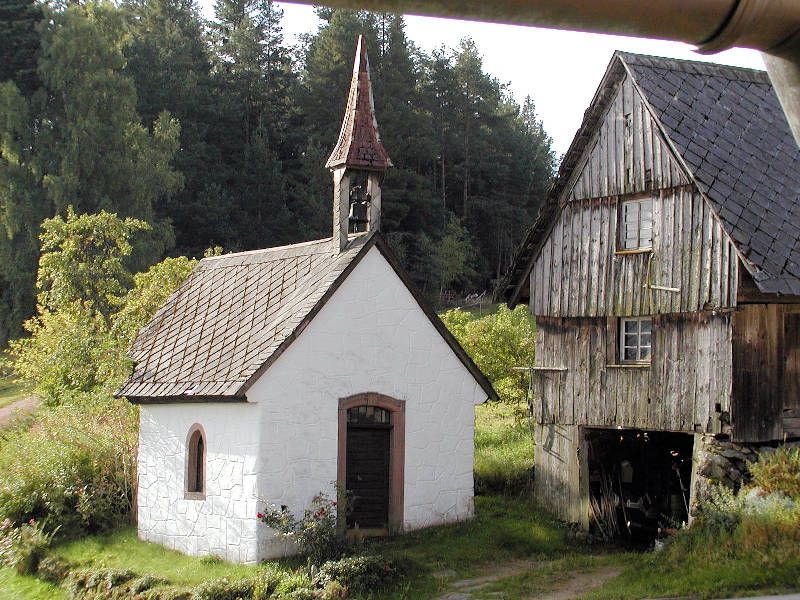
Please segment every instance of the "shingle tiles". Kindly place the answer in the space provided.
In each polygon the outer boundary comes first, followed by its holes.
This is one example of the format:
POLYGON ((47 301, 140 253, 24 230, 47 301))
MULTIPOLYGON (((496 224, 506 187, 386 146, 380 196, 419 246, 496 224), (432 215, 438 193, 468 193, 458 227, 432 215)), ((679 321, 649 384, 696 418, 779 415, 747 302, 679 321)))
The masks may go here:
POLYGON ((800 257, 800 153, 766 72, 690 61, 645 56, 619 52, 619 56, 628 67, 679 153, 693 173, 698 185, 715 207, 727 230, 754 270, 754 278, 761 292, 795 294, 800 290, 797 268, 800 257))
POLYGON ((184 283, 167 301, 139 333, 128 355, 137 362, 133 374, 116 394, 133 398, 184 398, 240 395, 243 386, 289 337, 317 304, 364 247, 371 236, 358 236, 340 253, 334 252, 332 240, 328 239, 288 246, 203 259, 184 283))

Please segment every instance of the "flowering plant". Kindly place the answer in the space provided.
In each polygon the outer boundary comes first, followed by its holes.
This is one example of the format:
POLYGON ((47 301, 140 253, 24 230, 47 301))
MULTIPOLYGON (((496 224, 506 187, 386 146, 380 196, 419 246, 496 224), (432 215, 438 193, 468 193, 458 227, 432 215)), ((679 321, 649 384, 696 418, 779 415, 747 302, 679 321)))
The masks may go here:
POLYGON ((333 500, 324 492, 320 492, 313 497, 310 506, 306 508, 301 519, 297 519, 287 506, 268 505, 263 512, 257 513, 257 518, 275 531, 277 537, 293 542, 307 558, 310 566, 318 567, 327 561, 340 557, 345 549, 344 534, 337 529, 337 518, 338 512, 337 501, 333 500))

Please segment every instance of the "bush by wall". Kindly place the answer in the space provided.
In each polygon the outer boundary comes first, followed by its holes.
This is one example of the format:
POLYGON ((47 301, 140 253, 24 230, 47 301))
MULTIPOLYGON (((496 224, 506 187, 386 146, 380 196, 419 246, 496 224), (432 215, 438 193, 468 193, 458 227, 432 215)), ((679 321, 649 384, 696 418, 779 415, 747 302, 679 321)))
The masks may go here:
POLYGON ((0 520, 7 519, 17 527, 33 519, 44 523, 49 532, 59 528, 59 536, 111 529, 129 516, 132 502, 135 464, 137 409, 123 400, 115 400, 103 395, 85 397, 82 401, 56 407, 43 413, 31 430, 16 432, 0 446, 0 520))
POLYGON ((335 581, 355 593, 367 593, 385 589, 392 586, 400 580, 406 572, 406 567, 379 555, 364 555, 347 557, 334 561, 330 561, 323 564, 315 580, 317 586, 324 589, 335 581))
POLYGON ((800 498, 800 448, 794 448, 780 447, 775 452, 762 457, 763 458, 750 466, 753 484, 768 493, 781 493, 793 498, 800 498))

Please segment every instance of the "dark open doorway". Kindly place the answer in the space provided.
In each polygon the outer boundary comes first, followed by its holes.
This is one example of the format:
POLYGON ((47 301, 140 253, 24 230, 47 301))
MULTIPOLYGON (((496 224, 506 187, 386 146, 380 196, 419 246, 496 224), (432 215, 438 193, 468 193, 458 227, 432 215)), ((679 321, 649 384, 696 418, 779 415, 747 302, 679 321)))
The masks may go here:
POLYGON ((590 526, 595 533, 607 539, 623 539, 638 544, 648 544, 688 520, 692 463, 693 435, 681 433, 612 429, 585 429, 588 466, 590 510, 590 526))

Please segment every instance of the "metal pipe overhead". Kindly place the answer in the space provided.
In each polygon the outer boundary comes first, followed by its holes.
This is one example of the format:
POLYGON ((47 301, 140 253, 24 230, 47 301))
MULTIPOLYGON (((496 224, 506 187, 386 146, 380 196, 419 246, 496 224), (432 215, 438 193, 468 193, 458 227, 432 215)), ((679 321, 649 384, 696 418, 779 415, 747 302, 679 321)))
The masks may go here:
MULTIPOLYGON (((701 53, 711 53, 734 47, 752 48, 762 52, 772 82, 796 139, 800 145, 800 0, 465 0, 325 0, 326 4, 335 7, 476 20, 492 22, 651 38, 685 42, 695 45, 701 53)), ((298 0, 302 3, 311 4, 310 0, 298 0)))

